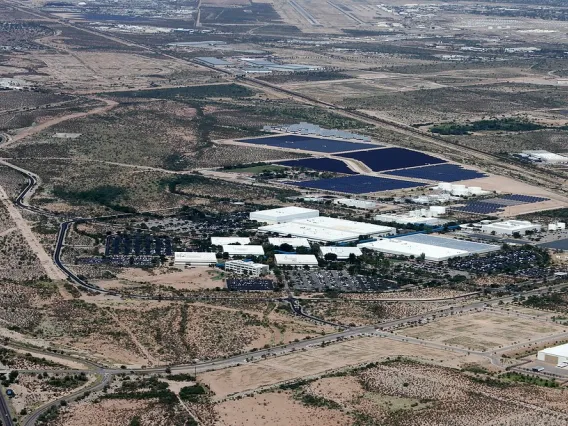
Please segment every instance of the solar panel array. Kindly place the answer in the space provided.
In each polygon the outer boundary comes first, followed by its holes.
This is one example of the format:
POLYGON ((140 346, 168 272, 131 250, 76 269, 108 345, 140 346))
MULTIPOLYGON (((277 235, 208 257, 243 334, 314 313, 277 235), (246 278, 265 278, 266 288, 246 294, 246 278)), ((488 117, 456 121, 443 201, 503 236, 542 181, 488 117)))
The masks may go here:
POLYGON ((342 157, 352 158, 360 161, 369 167, 372 171, 382 171, 434 164, 446 163, 446 161, 436 157, 416 151, 409 150, 404 148, 386 148, 382 149, 374 149, 341 154, 342 157))
POLYGON ((268 291, 273 290, 274 286, 273 281, 269 279, 253 278, 244 278, 240 279, 227 279, 227 288, 232 291, 268 291))
POLYGON ((301 182, 287 182, 300 187, 355 194, 360 194, 401 189, 423 186, 425 185, 415 182, 363 175, 350 176, 301 182))
POLYGON ((137 233, 133 236, 127 235, 112 235, 107 237, 105 251, 105 256, 120 255, 133 255, 137 256, 144 255, 161 255, 172 256, 173 254, 172 244, 169 237, 156 237, 137 233))
POLYGON ((547 198, 515 194, 511 194, 482 200, 483 201, 474 201, 468 203, 462 207, 456 207, 452 210, 469 213, 478 214, 490 214, 503 211, 503 208, 510 206, 535 203, 549 200, 547 198))
POLYGON ((391 171, 385 173, 391 175, 414 178, 430 180, 434 181, 451 182, 487 177, 487 175, 474 170, 465 169, 459 165, 449 164, 440 164, 436 165, 427 166, 391 171))
POLYGON ((440 237, 422 234, 414 234, 408 236, 400 237, 398 238, 406 241, 423 244, 433 245, 446 248, 466 251, 472 253, 480 253, 495 250, 495 246, 481 243, 459 240, 451 238, 440 237))
POLYGON ((280 135, 280 136, 249 139, 241 139, 238 141, 253 144, 266 145, 283 148, 304 150, 317 152, 332 153, 380 147, 382 145, 368 144, 321 138, 308 137, 297 135, 280 135))
POLYGON ((285 161, 279 162, 275 164, 293 167, 306 168, 315 170, 320 171, 326 171, 338 173, 349 174, 357 174, 349 168, 346 164, 340 160, 329 158, 308 158, 304 159, 285 161))

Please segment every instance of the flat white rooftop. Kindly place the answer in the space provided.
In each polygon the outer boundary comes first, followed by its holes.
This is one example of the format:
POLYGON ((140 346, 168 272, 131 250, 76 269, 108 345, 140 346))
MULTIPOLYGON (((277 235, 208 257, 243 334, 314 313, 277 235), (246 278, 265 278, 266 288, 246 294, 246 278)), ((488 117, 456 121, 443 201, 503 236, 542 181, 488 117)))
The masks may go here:
POLYGON ((249 216, 251 221, 252 220, 277 223, 280 222, 286 222, 297 219, 303 218, 316 217, 320 215, 318 210, 294 206, 289 206, 287 207, 251 212, 249 216))
POLYGON ((245 245, 250 244, 250 238, 246 237, 211 237, 211 244, 214 245, 237 244, 245 245))
POLYGON ((564 344, 558 346, 542 349, 544 350, 539 351, 539 353, 543 353, 547 355, 550 355, 562 357, 568 357, 568 344, 564 344))
POLYGON ((281 265, 288 265, 301 266, 305 265, 312 266, 318 266, 317 258, 313 255, 309 254, 294 255, 290 254, 291 255, 285 254, 275 254, 275 260, 276 264, 281 265))
POLYGON ((320 250, 323 256, 329 253, 336 254, 338 259, 348 259, 351 253, 357 256, 361 256, 362 254, 361 249, 357 247, 349 247, 327 246, 320 246, 320 250))
POLYGON ((355 233, 358 235, 366 235, 387 234, 396 232, 395 228, 367 223, 335 218, 321 216, 313 218, 295 220, 294 223, 315 226, 322 228, 348 232, 355 233))
POLYGON ((469 254, 467 251, 441 247, 424 244, 405 241, 399 238, 395 238, 391 239, 384 239, 367 243, 359 244, 358 247, 365 248, 389 254, 418 257, 424 254, 426 260, 437 261, 442 261, 454 257, 461 257, 469 254))
POLYGON ((328 242, 333 242, 354 241, 358 240, 360 234, 356 233, 325 228, 294 222, 263 226, 257 229, 261 232, 270 232, 277 233, 281 235, 289 235, 295 237, 305 238, 311 241, 328 242))
POLYGON ((216 254, 211 252, 174 252, 174 263, 202 263, 213 264, 217 262, 216 254))
POLYGON ((264 248, 260 245, 223 245, 223 252, 227 252, 231 255, 264 255, 264 248))
POLYGON ((293 237, 289 238, 283 237, 270 237, 268 240, 270 244, 275 246, 279 246, 283 244, 287 244, 295 248, 298 247, 310 247, 309 241, 305 238, 301 238, 293 237))

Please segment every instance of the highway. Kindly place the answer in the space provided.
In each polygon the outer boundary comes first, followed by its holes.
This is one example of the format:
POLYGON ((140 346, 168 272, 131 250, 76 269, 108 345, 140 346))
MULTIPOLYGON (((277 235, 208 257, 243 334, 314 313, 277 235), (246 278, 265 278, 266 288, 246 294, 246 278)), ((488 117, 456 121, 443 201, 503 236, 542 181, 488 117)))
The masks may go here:
POLYGON ((4 426, 14 426, 14 423, 7 403, 5 394, 3 392, 0 396, 0 419, 1 423, 0 424, 4 426))

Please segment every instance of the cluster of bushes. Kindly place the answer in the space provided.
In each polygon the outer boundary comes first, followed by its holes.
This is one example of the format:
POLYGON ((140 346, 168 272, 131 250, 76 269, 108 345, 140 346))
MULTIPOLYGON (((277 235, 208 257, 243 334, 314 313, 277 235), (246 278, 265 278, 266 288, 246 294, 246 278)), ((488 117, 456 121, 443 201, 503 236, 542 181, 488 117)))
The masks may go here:
POLYGON ((103 185, 105 186, 96 187, 88 190, 78 191, 66 189, 60 186, 55 186, 53 189, 53 193, 56 197, 73 202, 88 202, 102 205, 110 208, 114 210, 126 213, 137 213, 134 208, 117 204, 116 201, 126 195, 126 190, 123 188, 111 185, 103 185))
POLYGON ((480 131, 516 131, 520 132, 540 130, 546 128, 546 126, 531 122, 525 119, 513 118, 502 118, 504 119, 481 120, 472 122, 467 124, 449 123, 444 123, 430 127, 429 132, 444 135, 467 135, 471 132, 480 131))

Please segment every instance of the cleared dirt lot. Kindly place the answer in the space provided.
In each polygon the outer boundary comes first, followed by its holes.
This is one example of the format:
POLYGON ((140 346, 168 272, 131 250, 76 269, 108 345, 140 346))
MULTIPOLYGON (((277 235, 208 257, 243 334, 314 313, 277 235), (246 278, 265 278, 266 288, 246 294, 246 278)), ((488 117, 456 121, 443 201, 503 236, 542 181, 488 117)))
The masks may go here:
POLYGON ((423 326, 401 330, 397 334, 413 337, 445 344, 458 346, 473 350, 486 350, 500 347, 523 341, 552 335, 563 332, 564 328, 559 325, 518 316, 514 314, 503 314, 491 312, 479 312, 460 316, 452 316, 436 320, 423 326))
POLYGON ((209 385, 218 399, 234 393, 240 392, 297 378, 320 374, 326 371, 367 362, 371 362, 399 355, 419 358, 423 360, 447 366, 458 366, 467 362, 482 361, 481 357, 423 347, 412 344, 377 338, 363 338, 335 344, 324 348, 319 348, 224 370, 206 373, 199 376, 199 380, 209 385))

